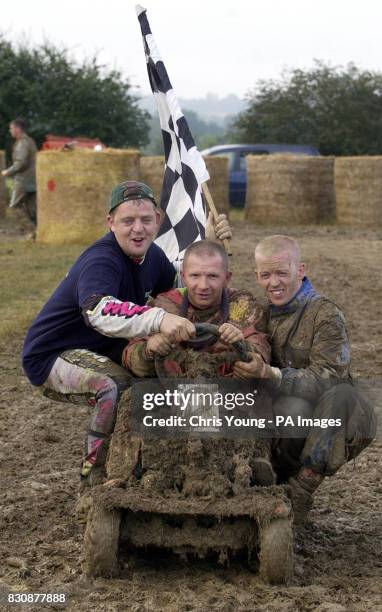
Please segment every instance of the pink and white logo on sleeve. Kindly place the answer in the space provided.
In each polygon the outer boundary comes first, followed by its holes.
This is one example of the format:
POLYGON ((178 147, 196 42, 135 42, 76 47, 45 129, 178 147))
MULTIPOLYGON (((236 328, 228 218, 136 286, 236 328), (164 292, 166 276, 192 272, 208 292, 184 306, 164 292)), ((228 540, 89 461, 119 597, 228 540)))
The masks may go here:
POLYGON ((96 305, 93 309, 85 311, 88 324, 101 334, 111 337, 131 338, 145 336, 159 331, 161 322, 165 314, 164 310, 157 307, 141 306, 129 301, 123 302, 112 296, 104 296, 96 305))
POLYGON ((102 315, 118 316, 129 317, 141 314, 145 312, 151 308, 148 306, 139 306, 135 304, 130 302, 108 301, 102 310, 102 315))

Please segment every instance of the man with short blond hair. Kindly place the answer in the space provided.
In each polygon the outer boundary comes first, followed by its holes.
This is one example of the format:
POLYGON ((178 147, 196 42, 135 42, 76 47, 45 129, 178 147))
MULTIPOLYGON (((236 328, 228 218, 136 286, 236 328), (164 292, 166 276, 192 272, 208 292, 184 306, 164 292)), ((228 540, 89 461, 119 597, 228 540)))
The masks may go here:
POLYGON ((255 248, 255 259, 260 256, 265 257, 269 257, 281 252, 288 252, 296 261, 300 261, 301 257, 301 250, 297 242, 291 237, 284 235, 273 235, 263 239, 255 248))
POLYGON ((350 373, 350 349, 344 317, 334 302, 318 293, 305 275, 305 268, 297 242, 288 236, 276 235, 262 240, 255 249, 256 279, 269 301, 267 326, 272 348, 272 366, 264 364, 255 354, 248 365, 242 362, 235 364, 234 373, 243 378, 262 378, 268 380, 274 392, 274 414, 284 418, 291 417, 290 427, 287 431, 288 437, 281 437, 276 448, 276 462, 279 473, 292 487, 293 503, 296 522, 303 522, 312 503, 312 494, 326 476, 332 475, 347 461, 357 456, 374 438, 376 426, 375 415, 371 406, 353 385, 350 373), (307 423, 317 423, 317 427, 298 427, 302 419, 309 419, 307 423), (329 418, 334 425, 326 427, 329 418))

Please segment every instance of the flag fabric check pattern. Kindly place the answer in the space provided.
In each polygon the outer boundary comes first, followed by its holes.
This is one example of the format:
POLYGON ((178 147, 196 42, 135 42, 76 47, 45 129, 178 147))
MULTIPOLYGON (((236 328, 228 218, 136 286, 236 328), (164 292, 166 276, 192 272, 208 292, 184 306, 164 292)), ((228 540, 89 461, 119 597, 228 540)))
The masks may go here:
POLYGON ((181 259, 187 246, 196 240, 203 239, 205 235, 206 211, 201 184, 210 178, 202 157, 196 146, 186 120, 178 103, 165 67, 155 43, 146 14, 146 9, 138 5, 136 9, 141 28, 150 84, 157 105, 164 144, 165 164, 164 175, 160 205, 165 214, 156 242, 166 253, 170 260, 181 259))

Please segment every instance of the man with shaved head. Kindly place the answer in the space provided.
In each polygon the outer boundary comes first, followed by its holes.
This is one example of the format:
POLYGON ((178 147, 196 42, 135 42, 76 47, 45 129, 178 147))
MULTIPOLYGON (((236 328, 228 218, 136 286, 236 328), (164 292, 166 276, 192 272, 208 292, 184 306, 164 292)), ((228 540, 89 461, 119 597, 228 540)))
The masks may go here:
POLYGON ((272 346, 272 366, 266 364, 254 354, 250 363, 235 363, 234 372, 238 377, 267 379, 274 392, 274 414, 285 418, 284 438, 280 432, 284 429, 279 427, 280 436, 275 451, 275 464, 281 480, 287 480, 291 486, 295 522, 300 523, 304 521, 311 506, 313 494, 324 478, 333 474, 347 461, 357 456, 374 438, 376 425, 374 410, 353 385, 350 373, 350 349, 344 317, 334 302, 318 293, 305 275, 305 268, 297 242, 288 236, 274 235, 262 240, 255 248, 256 279, 270 301, 267 313, 269 338, 272 346), (304 425, 300 419, 307 419, 304 425))
MULTIPOLYGON (((269 362, 270 348, 264 330, 265 322, 263 309, 251 293, 245 290, 236 290, 229 287, 231 276, 227 254, 222 246, 214 242, 206 240, 196 242, 188 247, 184 256, 182 271, 183 287, 162 293, 151 301, 151 305, 160 308, 169 313, 185 317, 193 323, 213 323, 219 327, 220 338, 202 339, 197 345, 194 340, 192 348, 199 356, 199 363, 211 364, 215 361, 215 378, 233 377, 233 361, 239 357, 228 353, 229 345, 237 341, 245 342, 247 351, 258 356, 263 365, 269 362)), ((163 362, 170 376, 186 376, 187 368, 182 362, 181 353, 172 352, 176 345, 162 333, 156 333, 148 338, 132 340, 124 351, 122 362, 137 377, 156 377, 156 370, 154 360, 156 355, 171 356, 163 362)), ((267 486, 275 483, 275 475, 269 459, 270 451, 270 440, 261 439, 252 446, 249 478, 253 484, 267 486)), ((269 395, 265 392, 262 397, 265 402, 269 395)), ((188 346, 187 342, 183 342, 181 351, 188 346)))

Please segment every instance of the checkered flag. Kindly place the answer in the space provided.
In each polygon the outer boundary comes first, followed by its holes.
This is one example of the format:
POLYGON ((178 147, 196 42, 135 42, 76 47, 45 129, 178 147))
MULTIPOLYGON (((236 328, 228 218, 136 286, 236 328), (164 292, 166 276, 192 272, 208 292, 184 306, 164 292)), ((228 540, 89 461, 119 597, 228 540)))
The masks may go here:
POLYGON ((165 159, 165 168, 160 205, 165 214, 156 242, 163 249, 170 260, 181 259, 188 245, 205 237, 206 211, 201 185, 210 178, 202 157, 195 144, 186 120, 177 101, 165 67, 155 43, 146 14, 146 10, 137 4, 136 9, 141 28, 150 84, 158 109, 164 145, 165 159))

